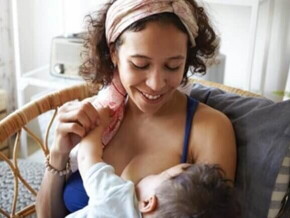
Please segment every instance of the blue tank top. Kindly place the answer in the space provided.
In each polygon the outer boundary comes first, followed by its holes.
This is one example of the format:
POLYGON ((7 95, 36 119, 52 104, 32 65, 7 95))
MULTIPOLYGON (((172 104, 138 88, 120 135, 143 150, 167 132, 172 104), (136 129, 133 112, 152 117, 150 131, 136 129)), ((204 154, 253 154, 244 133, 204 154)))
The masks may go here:
MULTIPOLYGON (((83 182, 81 177, 79 171, 76 171, 70 176, 65 185, 63 193, 63 198, 65 205, 67 209, 71 213, 83 208, 83 207, 87 206, 89 198, 87 195, 83 185, 83 182)), ((195 113, 196 109, 198 105, 198 101, 191 97, 187 97, 187 104, 185 130, 183 146, 182 154, 180 163, 186 163, 187 161, 189 142, 192 123, 193 117, 195 113)))

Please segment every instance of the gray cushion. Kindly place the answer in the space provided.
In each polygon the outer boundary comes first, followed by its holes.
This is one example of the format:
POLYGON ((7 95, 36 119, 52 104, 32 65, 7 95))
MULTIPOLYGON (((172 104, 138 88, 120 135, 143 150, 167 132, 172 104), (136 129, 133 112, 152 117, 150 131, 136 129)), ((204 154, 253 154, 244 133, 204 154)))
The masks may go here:
POLYGON ((260 218, 267 217, 268 211, 270 204, 272 191, 282 162, 287 153, 290 142, 290 101, 275 103, 270 100, 263 98, 240 97, 239 95, 227 93, 219 89, 206 87, 199 84, 193 84, 190 95, 200 101, 226 114, 232 122, 235 132, 238 151, 238 161, 236 179, 236 186, 240 194, 243 210, 243 217, 248 218, 260 218))

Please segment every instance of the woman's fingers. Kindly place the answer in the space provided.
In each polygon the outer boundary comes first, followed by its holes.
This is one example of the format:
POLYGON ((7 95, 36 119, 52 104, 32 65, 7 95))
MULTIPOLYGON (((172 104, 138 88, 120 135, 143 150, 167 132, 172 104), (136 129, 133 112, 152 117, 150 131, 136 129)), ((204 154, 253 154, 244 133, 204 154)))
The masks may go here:
POLYGON ((113 112, 115 112, 108 107, 105 108, 101 108, 98 112, 99 112, 100 120, 102 123, 102 125, 107 126, 109 125, 110 121, 111 121, 114 114, 113 112))
POLYGON ((88 132, 91 127, 91 122, 89 118, 84 111, 70 111, 70 112, 59 114, 58 118, 59 122, 64 123, 76 123, 80 125, 85 128, 86 132, 87 130, 88 132))
POLYGON ((80 137, 84 137, 86 135, 86 131, 84 127, 81 125, 77 123, 73 122, 74 123, 59 123, 56 130, 60 135, 66 135, 70 133, 78 135, 80 137))
POLYGON ((57 140, 56 141, 55 146, 57 150, 66 153, 70 151, 77 143, 100 123, 100 118, 99 114, 97 110, 91 103, 86 101, 79 102, 73 101, 75 102, 70 102, 65 104, 59 108, 57 119, 58 123, 56 130, 56 136, 57 140))
POLYGON ((98 112, 90 102, 82 102, 72 101, 74 102, 69 102, 60 107, 58 111, 57 120, 58 123, 56 127, 56 134, 55 138, 54 149, 58 152, 67 155, 76 144, 80 142, 80 139, 87 135, 90 131, 96 127, 99 121, 99 117, 98 112))
POLYGON ((86 114, 89 118, 91 121, 93 125, 94 128, 98 123, 100 119, 99 114, 96 108, 89 102, 83 102, 82 107, 82 108, 86 113, 86 114))
POLYGON ((99 116, 97 111, 93 106, 91 103, 87 102, 82 103, 80 102, 75 102, 75 104, 67 104, 60 108, 58 116, 58 120, 61 122, 75 122, 79 124, 84 127, 86 131, 90 131, 90 130, 98 125, 99 121, 99 116))

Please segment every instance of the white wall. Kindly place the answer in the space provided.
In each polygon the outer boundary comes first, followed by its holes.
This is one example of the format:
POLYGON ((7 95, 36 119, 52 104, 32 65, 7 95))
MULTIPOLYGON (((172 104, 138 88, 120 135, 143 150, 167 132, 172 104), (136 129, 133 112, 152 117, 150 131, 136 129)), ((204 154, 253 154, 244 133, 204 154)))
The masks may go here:
POLYGON ((51 38, 62 33, 62 7, 61 1, 57 0, 42 1, 36 0, 17 0, 18 8, 19 36, 21 67, 23 72, 26 72, 42 66, 48 64, 49 58, 49 54, 51 38))
POLYGON ((95 1, 89 0, 45 0, 17 0, 18 10, 19 29, 21 64, 22 72, 26 72, 48 64, 49 60, 51 41, 53 37, 63 34, 75 33, 83 30, 84 22, 84 17, 93 7, 95 1), (65 9, 62 7, 65 6, 65 9))
MULTIPOLYGON (((274 100, 280 100, 280 97, 273 94, 274 91, 283 90, 286 82, 290 59, 290 0, 274 0, 274 9, 272 30, 271 34, 267 32, 269 24, 269 12, 270 0, 266 0, 261 5, 260 9, 256 43, 256 50, 254 59, 251 90, 257 92, 262 92, 260 83, 262 71, 265 70, 266 78, 264 88, 265 90, 263 94, 274 100), (269 45, 269 52, 268 59, 263 63, 264 53, 269 45), (267 34, 270 34, 270 42, 266 42, 267 34)), ((224 83, 233 86, 243 88, 247 78, 247 70, 249 42, 250 21, 251 11, 250 7, 234 6, 212 4, 206 5, 222 38, 221 50, 227 57, 224 83)))
POLYGON ((247 62, 248 44, 249 38, 248 34, 249 30, 250 14, 251 12, 248 8, 244 7, 210 4, 212 5, 207 5, 210 14, 214 24, 221 38, 221 53, 226 54, 226 60, 225 75, 224 82, 229 85, 237 87, 241 87, 245 82, 245 73, 247 66, 246 64, 247 62))
POLYGON ((99 0, 64 0, 64 15, 65 19, 64 24, 64 30, 65 34, 75 33, 80 32, 84 30, 85 24, 84 20, 85 16, 93 12, 96 5, 99 0))

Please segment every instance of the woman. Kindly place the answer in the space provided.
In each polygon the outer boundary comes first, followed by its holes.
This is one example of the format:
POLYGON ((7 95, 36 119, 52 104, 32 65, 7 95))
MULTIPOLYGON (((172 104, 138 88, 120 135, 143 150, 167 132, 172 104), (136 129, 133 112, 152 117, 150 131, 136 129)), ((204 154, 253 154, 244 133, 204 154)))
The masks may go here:
MULTIPOLYGON (((97 17, 91 21, 89 29, 89 38, 86 44, 88 58, 82 69, 82 73, 86 79, 92 79, 94 83, 110 84, 113 77, 120 77, 120 82, 127 94, 124 110, 124 116, 118 131, 105 147, 103 160, 115 168, 116 174, 135 183, 149 174, 156 174, 181 162, 219 164, 228 178, 234 180, 236 164, 236 149, 233 129, 231 124, 225 115, 189 97, 177 90, 180 85, 187 84, 187 73, 189 68, 196 72, 205 72, 204 60, 213 55, 217 47, 216 36, 203 9, 193 0, 108 0, 98 4, 97 17)), ((94 106, 87 101, 67 104, 60 108, 58 117, 59 123, 56 132, 55 142, 51 149, 48 162, 48 166, 58 172, 66 168, 70 152, 77 142, 97 125, 98 119, 98 114, 94 106)), ((70 208, 70 203, 64 202, 62 193, 66 183, 64 176, 55 175, 46 170, 42 185, 37 197, 37 210, 39 217, 63 217, 68 213, 65 204, 70 208)), ((76 198, 77 189, 70 189, 71 199, 76 198)), ((71 180, 81 182, 80 177, 74 173, 71 180)))

